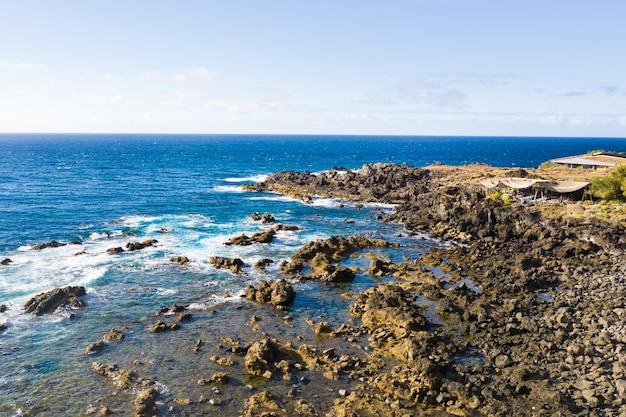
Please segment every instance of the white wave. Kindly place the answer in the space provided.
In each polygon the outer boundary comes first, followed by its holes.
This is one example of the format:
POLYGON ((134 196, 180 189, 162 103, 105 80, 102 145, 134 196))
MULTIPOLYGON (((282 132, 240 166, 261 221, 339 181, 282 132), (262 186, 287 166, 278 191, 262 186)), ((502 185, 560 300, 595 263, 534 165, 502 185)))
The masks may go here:
POLYGON ((246 191, 241 187, 243 186, 216 186, 211 190, 218 192, 227 192, 242 193, 246 191))
POLYGON ((251 176, 245 177, 232 177, 224 178, 225 183, 226 182, 255 182, 257 183, 265 181, 269 176, 264 174, 260 174, 258 175, 251 176))
POLYGON ((169 289, 158 287, 156 289, 156 293, 159 295, 173 295, 178 293, 179 291, 175 289, 169 289))
POLYGON ((291 202, 295 202, 304 203, 302 200, 286 196, 279 194, 271 194, 273 195, 256 196, 252 197, 248 197, 247 199, 253 201, 270 201, 291 202))
POLYGON ((340 204, 345 204, 343 200, 332 198, 323 198, 317 197, 319 198, 313 198, 311 202, 311 205, 317 207, 322 207, 331 208, 336 207, 340 204))

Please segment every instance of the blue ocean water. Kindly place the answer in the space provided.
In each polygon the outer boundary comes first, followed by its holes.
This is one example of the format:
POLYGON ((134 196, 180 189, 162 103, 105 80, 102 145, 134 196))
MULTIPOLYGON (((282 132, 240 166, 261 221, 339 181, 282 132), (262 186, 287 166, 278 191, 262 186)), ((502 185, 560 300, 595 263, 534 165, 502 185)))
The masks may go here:
MULTIPOLYGON (((377 222, 371 208, 337 207, 337 201, 318 199, 311 205, 277 195, 244 192, 240 185, 261 180, 268 174, 281 170, 322 171, 333 167, 360 168, 364 163, 391 162, 422 166, 438 162, 454 165, 481 163, 510 167, 535 167, 552 158, 584 153, 596 149, 626 152, 625 139, 577 138, 320 136, 179 135, 0 135, 0 260, 10 258, 13 262, 0 268, 0 303, 8 306, 0 319, 8 328, 0 334, 0 415, 22 415, 37 409, 35 403, 44 403, 58 415, 77 415, 90 406, 66 400, 68 386, 84 386, 90 391, 81 357, 86 345, 102 337, 103 329, 125 325, 173 303, 189 304, 199 311, 226 302, 238 303, 245 285, 268 276, 247 268, 248 275, 241 277, 210 267, 208 257, 218 255, 241 258, 249 265, 262 258, 285 259, 305 242, 337 234, 367 233, 379 237, 399 236, 400 226, 377 222), (79 319, 71 322, 59 315, 38 318, 22 313, 22 305, 35 294, 66 285, 86 285, 88 312, 79 313, 79 319), (249 218, 253 212, 273 213, 279 223, 298 225, 298 232, 280 232, 273 244, 242 247, 224 246, 223 242, 236 235, 268 229, 249 218), (118 255, 107 254, 107 249, 146 239, 158 239, 157 245, 140 251, 118 255), (78 241, 82 244, 34 251, 30 247, 53 240, 63 242, 78 241), (192 262, 184 268, 170 263, 169 257, 188 256, 192 262)), ((321 308, 322 301, 313 292, 300 297, 301 308, 321 308)), ((269 277, 277 276, 277 262, 269 268, 269 277)), ((404 237, 407 248, 418 237, 404 237)), ((355 286, 368 284, 357 279, 355 286)))

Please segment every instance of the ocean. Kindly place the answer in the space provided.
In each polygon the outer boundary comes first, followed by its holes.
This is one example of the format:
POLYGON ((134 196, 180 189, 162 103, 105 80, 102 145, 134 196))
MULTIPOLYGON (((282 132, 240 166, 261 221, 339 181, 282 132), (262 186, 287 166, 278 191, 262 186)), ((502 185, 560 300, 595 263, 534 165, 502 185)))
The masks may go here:
MULTIPOLYGON (((189 310, 201 315, 222 306, 236 306, 214 323, 208 316, 196 322, 197 333, 210 338, 210 331, 237 326, 237 309, 246 303, 240 296, 248 284, 279 277, 278 263, 309 241, 334 235, 364 234, 399 241, 404 249, 388 253, 390 257, 417 256, 428 247, 445 244, 427 236, 403 235, 401 225, 378 222, 375 215, 393 210, 388 206, 344 204, 340 209, 339 201, 318 198, 310 204, 275 194, 244 192, 241 185, 261 181, 274 171, 291 170, 316 172, 336 167, 358 170, 364 163, 385 162, 423 166, 438 162, 454 165, 481 163, 505 167, 536 167, 549 159, 579 154, 598 149, 626 152, 626 139, 584 138, 323 136, 189 135, 125 135, 1 134, 0 143, 0 261, 8 257, 12 262, 0 266, 0 303, 7 307, 0 317, 6 328, 0 335, 0 415, 90 415, 103 398, 114 404, 114 394, 90 367, 92 360, 84 355, 85 347, 113 328, 128 328, 127 341, 118 349, 100 358, 125 363, 141 355, 171 359, 161 346, 157 348, 154 336, 143 331, 157 310, 175 303, 189 306, 189 310), (63 314, 35 317, 23 312, 23 303, 36 294, 67 285, 82 285, 87 288, 86 305, 72 321, 63 314), (241 247, 222 244, 233 236, 266 230, 269 226, 251 220, 252 213, 271 213, 278 223, 298 226, 298 231, 279 231, 274 242, 241 247), (264 257, 276 260, 264 274, 247 265, 245 277, 214 269, 208 261, 211 256, 239 257, 249 266, 264 257), (107 249, 153 238, 159 242, 140 251, 111 255, 107 249), (32 247, 52 240, 77 243, 36 251, 32 247), (168 261, 175 256, 187 256, 191 263, 181 266, 168 261)), ((297 295, 293 310, 331 317, 345 315, 347 305, 326 296, 330 289, 311 283, 296 284, 297 295)), ((197 370, 197 365, 183 361, 174 365, 156 361, 153 372, 158 375, 163 397, 179 395, 184 384, 177 385, 176 375, 197 370)), ((360 276, 345 290, 359 290, 373 284, 372 278, 360 276)))

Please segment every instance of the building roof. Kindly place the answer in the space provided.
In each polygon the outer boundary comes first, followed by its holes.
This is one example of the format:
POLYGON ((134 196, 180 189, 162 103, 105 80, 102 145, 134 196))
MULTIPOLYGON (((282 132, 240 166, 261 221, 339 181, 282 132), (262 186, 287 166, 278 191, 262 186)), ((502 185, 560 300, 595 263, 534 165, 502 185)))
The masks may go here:
POLYGON ((612 162, 595 158, 591 155, 583 155, 585 156, 565 157, 567 158, 552 159, 550 162, 558 164, 569 165, 595 166, 604 167, 614 167, 618 164, 616 162, 612 162))

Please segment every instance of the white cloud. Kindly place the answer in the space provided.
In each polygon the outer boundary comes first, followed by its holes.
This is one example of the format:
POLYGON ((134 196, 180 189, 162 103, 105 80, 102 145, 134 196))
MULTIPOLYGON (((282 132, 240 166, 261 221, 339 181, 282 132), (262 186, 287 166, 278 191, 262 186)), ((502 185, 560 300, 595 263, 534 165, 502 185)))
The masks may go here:
POLYGON ((123 97, 119 95, 112 95, 110 96, 97 96, 89 97, 84 100, 85 103, 90 104, 118 104, 122 102, 123 101, 123 97))
POLYGON ((209 70, 205 68, 201 67, 195 67, 186 70, 174 76, 174 80, 182 82, 185 81, 192 80, 211 81, 217 77, 217 72, 209 70))
POLYGON ((30 62, 25 61, 21 62, 12 62, 4 60, 0 60, 0 68, 23 71, 32 72, 44 70, 44 66, 30 62))

